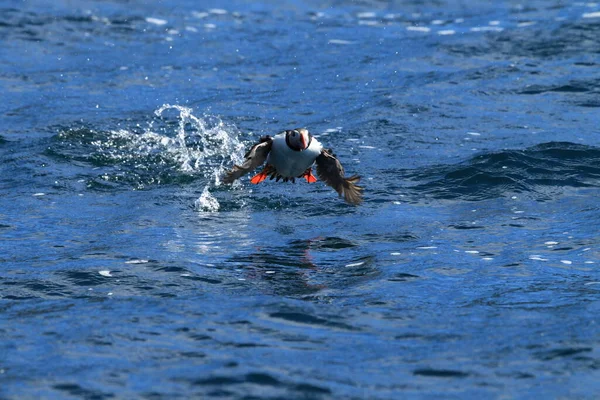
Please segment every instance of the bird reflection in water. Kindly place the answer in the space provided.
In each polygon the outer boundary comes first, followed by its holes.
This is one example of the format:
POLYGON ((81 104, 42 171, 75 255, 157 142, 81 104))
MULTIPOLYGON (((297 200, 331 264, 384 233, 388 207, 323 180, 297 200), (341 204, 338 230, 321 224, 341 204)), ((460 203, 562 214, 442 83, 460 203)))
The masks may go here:
POLYGON ((330 275, 331 268, 337 264, 335 259, 327 258, 315 261, 314 251, 329 251, 356 246, 345 239, 328 237, 317 237, 313 239, 293 240, 284 246, 274 247, 260 247, 250 254, 234 256, 230 261, 244 270, 244 278, 259 286, 262 292, 290 296, 300 296, 313 294, 328 288, 325 276, 330 275))

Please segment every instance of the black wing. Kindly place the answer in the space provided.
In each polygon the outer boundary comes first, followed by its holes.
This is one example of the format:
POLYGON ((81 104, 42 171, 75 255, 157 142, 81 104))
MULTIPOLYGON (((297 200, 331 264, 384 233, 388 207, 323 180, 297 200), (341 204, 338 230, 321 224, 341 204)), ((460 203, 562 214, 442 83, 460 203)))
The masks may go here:
POLYGON ((335 189, 340 196, 343 195, 346 202, 353 205, 359 205, 362 201, 362 194, 363 188, 357 184, 361 177, 355 175, 345 179, 344 170, 338 159, 331 153, 331 150, 322 150, 321 154, 316 159, 318 177, 328 185, 335 189))
POLYGON ((260 139, 259 143, 253 145, 245 155, 245 161, 241 166, 235 165, 230 171, 226 172, 222 179, 224 183, 230 184, 242 176, 252 171, 265 162, 272 145, 272 138, 269 136, 265 136, 260 139))

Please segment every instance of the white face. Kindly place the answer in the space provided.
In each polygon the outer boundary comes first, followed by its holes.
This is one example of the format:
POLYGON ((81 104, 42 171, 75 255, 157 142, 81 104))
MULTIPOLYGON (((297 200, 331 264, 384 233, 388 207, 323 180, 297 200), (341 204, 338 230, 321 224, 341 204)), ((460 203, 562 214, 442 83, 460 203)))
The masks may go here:
POLYGON ((295 150, 305 150, 308 146, 310 141, 309 134, 307 130, 303 128, 299 129, 296 129, 288 132, 288 143, 291 148, 295 150))

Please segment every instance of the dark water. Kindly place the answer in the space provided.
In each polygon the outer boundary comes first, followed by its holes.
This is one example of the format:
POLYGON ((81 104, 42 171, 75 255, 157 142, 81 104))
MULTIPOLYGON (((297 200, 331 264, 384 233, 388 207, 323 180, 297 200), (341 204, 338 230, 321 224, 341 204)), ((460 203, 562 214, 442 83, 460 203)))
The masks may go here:
POLYGON ((163 399, 183 398, 265 399, 528 398, 596 398, 600 392, 600 68, 600 4, 553 1, 511 2, 415 1, 268 1, 258 2, 6 0, 0 4, 0 116, 0 398, 163 399), (341 158, 349 174, 362 174, 366 192, 363 206, 349 207, 321 183, 220 185, 219 175, 262 135, 305 125, 341 158))

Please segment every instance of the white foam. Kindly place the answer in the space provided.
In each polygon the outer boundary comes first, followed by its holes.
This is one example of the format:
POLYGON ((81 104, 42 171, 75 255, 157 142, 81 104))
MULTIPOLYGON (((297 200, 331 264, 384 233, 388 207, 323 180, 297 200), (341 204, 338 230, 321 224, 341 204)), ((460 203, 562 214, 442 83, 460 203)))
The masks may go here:
POLYGON ((568 260, 560 260, 560 262, 567 265, 571 265, 572 263, 572 261, 568 260))
POLYGON ((530 261, 531 260, 542 261, 548 261, 548 259, 544 258, 540 257, 542 256, 536 255, 533 255, 529 256, 530 261))
POLYGON ((469 29, 473 32, 502 32, 504 29, 500 27, 496 26, 484 26, 482 27, 473 27, 469 29))
POLYGON ((149 263, 149 260, 145 259, 133 259, 135 260, 130 260, 125 262, 125 264, 142 264, 149 263))
POLYGON ((393 252, 391 253, 390 254, 390 255, 395 256, 399 256, 403 253, 397 252, 393 252))
POLYGON ((357 14, 357 17, 361 19, 365 19, 374 18, 376 17, 376 13, 374 12, 361 12, 357 14))
POLYGON ((111 271, 107 270, 101 270, 97 272, 102 276, 107 277, 112 277, 111 271))
POLYGON ((411 31, 427 33, 431 31, 431 28, 427 27, 417 26, 409 26, 405 28, 407 29, 405 30, 411 31))
POLYGON ((212 14, 219 15, 224 15, 228 13, 228 11, 223 9, 213 8, 208 11, 212 14))
POLYGON ((356 263, 351 263, 344 266, 346 267, 354 267, 363 265, 366 262, 358 262, 356 263))
POLYGON ((355 42, 346 40, 338 39, 331 39, 327 42, 330 44, 345 45, 350 45, 355 44, 355 42))
POLYGON ((34 193, 33 196, 35 197, 39 197, 47 195, 45 194, 47 193, 40 192, 38 193, 34 193))
POLYGON ((437 247, 435 246, 420 246, 422 247, 417 247, 417 249, 426 250, 433 249, 437 249, 437 247))
POLYGON ((161 26, 165 25, 169 22, 168 21, 163 19, 150 17, 146 17, 146 22, 156 25, 161 26))
POLYGON ((582 16, 582 18, 600 18, 600 11, 595 12, 585 13, 582 16))
POLYGON ((465 253, 472 254, 479 254, 480 252, 476 250, 468 250, 466 251, 465 252, 465 253))
POLYGON ((481 136, 481 133, 475 132, 467 132, 467 135, 476 136, 481 136))
POLYGON ((535 25, 537 23, 534 21, 525 21, 517 24, 517 27, 526 27, 535 25))
POLYGON ((437 32, 439 36, 440 35, 445 36, 452 35, 453 35, 457 32, 454 30, 448 29, 450 30, 441 30, 437 32))

